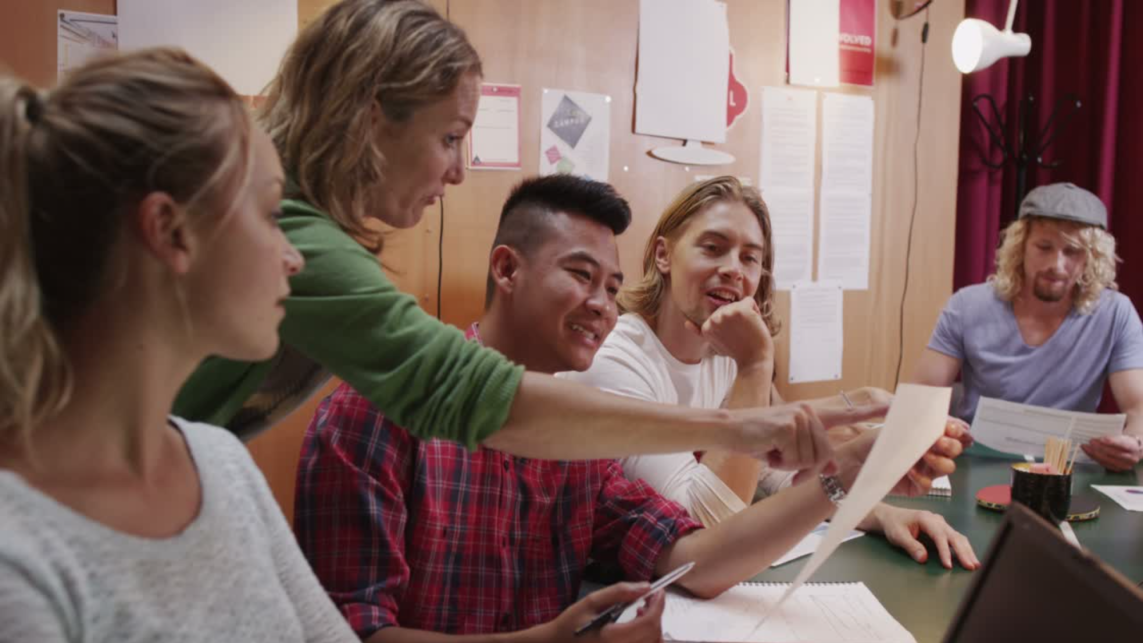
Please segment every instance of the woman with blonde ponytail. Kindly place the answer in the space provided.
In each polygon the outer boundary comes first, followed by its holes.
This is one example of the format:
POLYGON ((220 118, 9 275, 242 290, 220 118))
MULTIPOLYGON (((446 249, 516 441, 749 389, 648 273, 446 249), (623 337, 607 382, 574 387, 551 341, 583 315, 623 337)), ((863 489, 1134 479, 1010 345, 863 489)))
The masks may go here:
POLYGON ((307 566, 264 480, 241 444, 225 430, 169 416, 177 390, 199 362, 211 353, 244 360, 262 360, 275 353, 289 278, 303 263, 276 223, 283 174, 272 142, 254 126, 242 102, 218 75, 180 51, 156 49, 98 60, 75 71, 57 89, 44 93, 0 74, 0 515, 0 641, 311 641, 352 640, 351 633, 307 566))

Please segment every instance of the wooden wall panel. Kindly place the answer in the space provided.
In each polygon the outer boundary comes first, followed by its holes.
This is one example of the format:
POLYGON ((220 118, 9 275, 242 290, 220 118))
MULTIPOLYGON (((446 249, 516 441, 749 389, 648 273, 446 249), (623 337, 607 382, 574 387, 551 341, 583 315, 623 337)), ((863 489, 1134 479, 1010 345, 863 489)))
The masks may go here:
MULTIPOLYGON (((635 221, 619 242, 624 272, 636 276, 646 239, 663 208, 697 174, 728 173, 758 181, 761 87, 784 84, 785 0, 729 0, 730 41, 736 53, 736 74, 750 92, 750 106, 719 147, 737 156, 734 164, 713 168, 686 167, 657 161, 646 152, 671 140, 632 134, 638 17, 637 0, 583 0, 575 3, 519 0, 449 0, 450 18, 464 28, 485 61, 486 81, 522 84, 522 172, 475 171, 462 185, 451 188, 445 203, 444 319, 462 326, 480 316, 484 289, 484 264, 495 229, 499 207, 511 186, 537 169, 540 93, 543 87, 606 93, 612 96, 611 182, 632 203, 635 221)), ((913 151, 919 78, 921 16, 899 24, 889 15, 887 3, 878 3, 877 84, 872 88, 846 86, 832 91, 873 96, 876 105, 875 160, 870 290, 845 293, 846 341, 842 381, 791 386, 785 383, 789 351, 789 331, 781 333, 778 342, 779 389, 791 399, 827 394, 869 383, 891 389, 897 364, 907 239, 913 195, 913 151)), ((903 377, 907 377, 951 288, 960 80, 948 55, 953 29, 963 15, 963 2, 953 1, 934 4, 925 73, 918 184, 920 198, 914 231, 909 289, 905 309, 903 377)), ((788 320, 789 296, 777 294, 779 315, 788 320)))

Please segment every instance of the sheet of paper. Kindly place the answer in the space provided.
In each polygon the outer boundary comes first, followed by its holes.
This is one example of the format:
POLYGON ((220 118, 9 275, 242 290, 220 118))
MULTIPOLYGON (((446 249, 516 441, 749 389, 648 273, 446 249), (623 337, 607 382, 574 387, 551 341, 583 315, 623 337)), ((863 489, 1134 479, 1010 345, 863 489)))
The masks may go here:
POLYGON ((476 118, 468 136, 468 168, 473 169, 498 170, 521 170, 520 149, 520 114, 521 86, 515 85, 484 83, 481 87, 481 93, 476 118))
MULTIPOLYGON (((776 567, 811 554, 818 548, 829 526, 829 522, 823 522, 805 537, 783 556, 771 564, 771 567, 776 567)), ((865 534, 858 530, 853 530, 849 535, 844 538, 842 542, 854 539, 865 534)))
POLYGON ((240 94, 250 96, 261 95, 276 73, 284 54, 296 35, 298 10, 297 0, 194 0, 118 0, 117 5, 120 27, 120 49, 127 50, 153 46, 171 45, 181 47, 219 73, 240 94))
POLYGON ((635 133, 700 141, 721 142, 725 141, 729 76, 729 33, 725 4, 714 0, 640 0, 635 115, 635 133))
POLYGON ((794 85, 835 86, 839 85, 840 69, 839 43, 840 23, 840 8, 838 0, 799 0, 787 2, 789 35, 788 54, 789 83, 794 85))
POLYGON ((743 583, 710 600, 692 598, 673 590, 668 591, 662 621, 664 640, 718 642, 766 641, 772 643, 812 642, 817 643, 897 643, 916 642, 911 634, 891 616, 862 582, 807 584, 777 611, 773 611, 787 584, 743 583), (759 613, 773 612, 763 627, 752 633, 759 613))
POLYGON ((812 280, 813 237, 814 231, 814 198, 812 189, 788 189, 777 187, 763 188, 761 192, 770 214, 775 252, 774 280, 776 290, 790 290, 793 283, 808 282, 812 280))
POLYGON ((779 606, 805 583, 853 529, 888 493, 944 432, 952 389, 945 387, 934 387, 912 384, 901 384, 897 389, 884 425, 847 496, 831 520, 830 527, 818 548, 777 604, 779 606))
POLYGON ((843 338, 843 290, 837 282, 797 282, 791 288, 789 383, 796 383, 840 379, 842 374, 843 338))
POLYGON ((540 136, 539 175, 545 176, 556 173, 573 174, 604 182, 608 182, 609 168, 610 121, 611 96, 600 94, 544 88, 542 94, 540 136))
POLYGON ((88 60, 102 52, 114 51, 118 49, 118 16, 61 10, 57 12, 57 80, 61 80, 72 70, 82 65, 88 60))
POLYGON ((817 93, 811 90, 788 89, 780 87, 763 87, 762 92, 762 119, 760 173, 759 185, 763 188, 795 188, 813 191, 816 171, 817 93))
POLYGON ((872 194, 874 123, 874 104, 871 97, 826 93, 823 98, 822 115, 822 192, 852 192, 864 194, 872 194))
MULTIPOLYGON (((1070 438, 1074 442, 1086 442, 1091 439, 1107 435, 1117 435, 1122 433, 1126 418, 1125 414, 1105 414, 1076 412, 1015 403, 982 396, 979 401, 971 429, 974 439, 983 445, 1001 452, 1043 459, 1045 443, 1049 437, 1064 438, 1075 420, 1070 438)), ((1093 463, 1090 458, 1080 449, 1076 462, 1093 463)))
POLYGON ((870 257, 872 197, 870 193, 829 191, 822 190, 820 205, 820 231, 818 261, 818 280, 838 280, 846 290, 867 290, 870 257))
POLYGON ((1090 485, 1092 488, 1108 496, 1123 508, 1128 511, 1143 512, 1143 486, 1090 485))

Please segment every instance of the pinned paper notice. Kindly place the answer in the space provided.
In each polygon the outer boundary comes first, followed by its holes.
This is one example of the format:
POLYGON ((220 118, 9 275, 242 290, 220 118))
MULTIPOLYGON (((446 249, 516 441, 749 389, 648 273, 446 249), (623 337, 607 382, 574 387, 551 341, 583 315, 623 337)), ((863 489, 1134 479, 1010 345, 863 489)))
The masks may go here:
POLYGON ((57 15, 57 80, 63 80, 67 74, 98 54, 118 50, 118 16, 68 11, 59 11, 57 15))
POLYGON ((812 281, 813 234, 814 230, 814 201, 812 189, 793 189, 762 187, 762 195, 770 215, 775 253, 774 278, 776 290, 790 290, 794 283, 812 281))
POLYGON ((843 292, 840 284, 833 282, 799 282, 791 286, 791 341, 789 368, 789 383, 796 383, 840 379, 842 374, 843 336, 842 316, 843 292))
POLYGON ((789 189, 800 188, 812 192, 815 179, 817 115, 817 92, 810 90, 800 90, 777 87, 763 87, 762 92, 761 174, 759 184, 764 188, 779 187, 789 189))
POLYGON ((215 70, 242 96, 259 96, 274 78, 282 58, 297 34, 298 0, 194 0, 116 0, 120 32, 120 49, 124 51, 153 46, 179 46, 215 70))
POLYGON ((468 135, 468 167, 472 169, 517 170, 521 169, 520 150, 520 108, 521 86, 486 83, 482 85, 476 120, 468 135))
POLYGON ((871 197, 868 193, 828 192, 823 190, 821 196, 820 241, 818 259, 818 279, 823 280, 838 280, 846 290, 867 290, 868 286, 871 236, 871 197))
POLYGON ((608 181, 609 167, 610 117, 611 97, 607 95, 545 88, 542 92, 539 172, 541 176, 559 173, 573 174, 604 182, 608 181))
POLYGON ((757 625, 761 627, 769 615, 777 611, 786 600, 803 585, 837 548, 857 525, 889 492, 944 433, 952 390, 947 387, 934 387, 912 384, 901 384, 898 388, 883 426, 851 489, 832 519, 828 530, 817 549, 779 601, 757 625))

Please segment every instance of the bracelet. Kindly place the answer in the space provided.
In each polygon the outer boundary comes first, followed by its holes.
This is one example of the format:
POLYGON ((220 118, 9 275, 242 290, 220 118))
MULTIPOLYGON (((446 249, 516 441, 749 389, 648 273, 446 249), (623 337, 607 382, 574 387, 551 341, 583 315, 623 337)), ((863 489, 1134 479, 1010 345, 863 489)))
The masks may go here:
POLYGON ((830 502, 836 506, 840 506, 841 502, 846 498, 847 493, 838 476, 819 474, 819 480, 826 495, 830 502))

